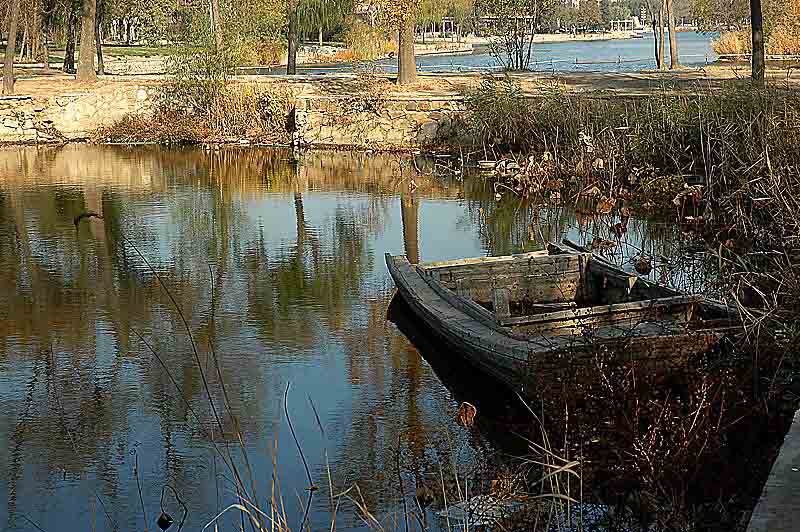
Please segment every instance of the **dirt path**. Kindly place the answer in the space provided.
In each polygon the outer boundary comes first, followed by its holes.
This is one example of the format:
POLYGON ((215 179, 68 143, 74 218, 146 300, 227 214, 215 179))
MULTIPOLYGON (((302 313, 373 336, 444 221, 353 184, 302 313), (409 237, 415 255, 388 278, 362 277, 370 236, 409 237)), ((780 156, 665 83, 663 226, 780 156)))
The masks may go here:
MULTIPOLYGON (((687 90, 700 87, 712 88, 724 83, 749 83, 747 66, 738 65, 729 67, 715 66, 704 69, 686 69, 675 72, 646 71, 635 73, 576 73, 551 75, 540 73, 514 73, 509 75, 521 84, 523 90, 532 95, 558 91, 585 93, 596 92, 622 96, 643 95, 664 88, 687 90)), ((267 84, 276 83, 291 85, 300 96, 316 96, 331 97, 375 91, 385 95, 407 98, 457 98, 479 83, 481 78, 479 74, 420 74, 418 83, 407 87, 396 87, 389 76, 361 77, 351 74, 330 74, 322 76, 242 76, 235 78, 235 82, 267 84)), ((165 76, 105 76, 95 83, 83 84, 76 81, 74 76, 59 73, 47 75, 32 71, 17 81, 15 91, 17 95, 31 96, 35 99, 75 93, 102 92, 123 85, 157 85, 164 82, 165 76)), ((796 90, 800 88, 800 70, 769 70, 768 75, 771 84, 796 90)))

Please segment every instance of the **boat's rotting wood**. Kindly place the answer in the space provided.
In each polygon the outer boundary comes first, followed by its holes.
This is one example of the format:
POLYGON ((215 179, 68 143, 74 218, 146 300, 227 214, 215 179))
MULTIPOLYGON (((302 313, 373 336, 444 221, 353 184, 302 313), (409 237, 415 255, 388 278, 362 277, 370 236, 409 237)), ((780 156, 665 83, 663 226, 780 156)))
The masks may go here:
POLYGON ((493 328, 500 328, 496 323, 495 315, 488 310, 473 301, 458 296, 446 288, 437 280, 433 277, 421 274, 419 277, 440 297, 446 301, 455 308, 460 310, 469 316, 493 328))
POLYGON ((449 267, 455 267, 474 264, 482 264, 528 260, 532 258, 549 256, 547 249, 533 252, 508 256, 494 257, 486 257, 468 258, 446 261, 428 262, 423 265, 426 270, 441 269, 449 267))
POLYGON ((594 321, 601 321, 605 318, 611 318, 618 313, 624 316, 647 316, 660 314, 670 315, 683 321, 690 321, 695 306, 703 300, 701 296, 674 296, 666 298, 580 308, 527 316, 505 318, 497 320, 503 325, 537 325, 552 324, 556 327, 563 326, 568 327, 594 321))
POLYGON ((500 287, 496 287, 492 289, 492 301, 495 315, 499 322, 503 319, 511 316, 510 305, 510 291, 508 288, 500 287))
POLYGON ((526 309, 536 313, 541 313, 558 311, 577 308, 577 303, 573 301, 568 302, 548 303, 540 303, 532 304, 526 303, 526 309))
POLYGON ((708 351, 721 339, 722 334, 716 331, 699 331, 690 333, 654 335, 641 334, 610 339, 592 338, 575 338, 571 344, 558 343, 562 346, 560 350, 544 354, 532 353, 529 368, 531 376, 537 372, 558 372, 568 366, 568 361, 579 363, 592 363, 596 355, 601 352, 625 362, 635 362, 644 370, 669 370, 685 367, 691 357, 708 351))
POLYGON ((466 264, 456 263, 431 269, 428 265, 421 265, 429 274, 441 282, 443 286, 463 297, 483 303, 492 303, 492 290, 496 288, 509 288, 509 297, 511 301, 524 299, 539 303, 554 303, 574 300, 581 286, 583 268, 588 259, 578 254, 565 255, 549 256, 540 255, 534 256, 524 255, 512 256, 513 260, 474 263, 466 264))
POLYGON ((520 256, 513 256, 511 260, 502 260, 491 262, 484 262, 432 267, 427 264, 419 265, 427 271, 436 271, 442 279, 449 281, 482 273, 491 272, 495 275, 523 273, 538 275, 554 275, 579 270, 579 254, 570 254, 568 255, 542 256, 529 257, 524 255, 520 256))
POLYGON ((594 256, 590 262, 588 276, 588 284, 591 288, 590 298, 599 303, 611 303, 629 300, 654 299, 678 295, 677 291, 648 281, 637 275, 624 272, 600 260, 594 256))
MULTIPOLYGON (((495 315, 473 301, 460 297, 437 280, 437 274, 411 265, 405 257, 387 257, 387 264, 401 296, 405 299, 412 311, 461 358, 515 390, 525 392, 525 386, 534 384, 538 376, 552 372, 555 377, 573 363, 591 364, 599 352, 637 363, 640 367, 667 369, 684 366, 692 355, 705 352, 722 338, 724 332, 713 328, 716 320, 703 321, 705 308, 700 297, 671 297, 656 301, 644 301, 552 312, 546 315, 534 316, 538 321, 510 328, 500 325, 495 315), (698 304, 701 308, 700 317, 690 322, 696 328, 690 329, 681 320, 691 319, 693 310, 698 304), (519 329, 527 331, 529 327, 542 327, 530 334, 518 334, 519 329), (573 331, 563 328, 575 324, 573 331)), ((504 294, 511 294, 505 286, 492 286, 488 298, 504 314, 504 294)), ((712 312, 715 318, 721 312, 712 312)))
POLYGON ((504 288, 509 290, 509 296, 512 301, 518 301, 523 300, 538 303, 562 303, 571 301, 575 299, 579 284, 579 274, 575 273, 570 278, 554 279, 528 278, 512 280, 502 278, 493 280, 480 281, 462 280, 456 283, 442 283, 442 285, 463 297, 485 304, 492 302, 492 291, 496 288, 504 288))
POLYGON ((589 256, 588 274, 585 283, 587 290, 584 298, 603 303, 610 303, 628 300, 651 299, 680 295, 678 291, 659 284, 635 273, 624 272, 617 266, 606 260, 597 254, 587 252, 586 248, 575 243, 565 238, 562 244, 567 247, 552 244, 547 247, 551 252, 568 255, 578 253, 589 256))
POLYGON ((522 345, 499 331, 499 326, 493 323, 491 328, 485 321, 474 319, 461 310, 452 305, 434 290, 436 281, 430 277, 421 275, 404 257, 392 257, 387 255, 387 263, 401 295, 421 320, 425 322, 430 329, 450 345, 458 347, 457 353, 479 369, 493 376, 513 389, 521 390, 521 378, 525 375, 529 349, 512 349, 512 344, 522 345))

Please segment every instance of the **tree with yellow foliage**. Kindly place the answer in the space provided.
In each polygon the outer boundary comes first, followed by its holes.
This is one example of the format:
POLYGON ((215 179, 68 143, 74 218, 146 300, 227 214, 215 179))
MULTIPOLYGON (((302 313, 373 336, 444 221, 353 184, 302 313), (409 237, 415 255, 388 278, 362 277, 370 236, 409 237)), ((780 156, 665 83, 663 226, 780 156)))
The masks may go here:
POLYGON ((421 0, 373 0, 373 5, 377 10, 380 21, 386 28, 398 33, 398 76, 397 81, 399 85, 414 83, 417 77, 415 53, 414 48, 415 39, 414 28, 421 6, 421 0))

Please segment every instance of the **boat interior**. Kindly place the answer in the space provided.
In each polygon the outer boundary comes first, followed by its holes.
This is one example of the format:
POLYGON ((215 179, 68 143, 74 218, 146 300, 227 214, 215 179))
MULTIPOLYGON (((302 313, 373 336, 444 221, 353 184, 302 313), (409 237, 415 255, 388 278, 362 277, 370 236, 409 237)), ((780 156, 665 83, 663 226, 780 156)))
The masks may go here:
POLYGON ((478 305, 484 313, 489 310, 497 325, 510 328, 515 332, 534 334, 586 334, 587 328, 605 336, 625 333, 653 334, 691 328, 703 329, 731 324, 733 317, 730 308, 697 296, 687 296, 633 274, 626 273, 591 253, 573 251, 552 245, 549 250, 503 257, 487 257, 421 264, 419 268, 429 282, 454 295, 469 305, 478 305))

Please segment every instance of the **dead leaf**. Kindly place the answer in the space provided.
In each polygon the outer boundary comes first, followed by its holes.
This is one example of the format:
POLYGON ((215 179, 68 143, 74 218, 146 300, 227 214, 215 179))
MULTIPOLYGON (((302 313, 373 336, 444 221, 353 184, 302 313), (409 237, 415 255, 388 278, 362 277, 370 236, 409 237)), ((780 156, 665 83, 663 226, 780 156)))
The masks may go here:
POLYGON ((640 274, 644 275, 648 275, 653 269, 652 263, 649 258, 641 254, 634 262, 634 267, 636 271, 640 274))
POLYGON ((600 199, 597 206, 597 212, 601 214, 607 214, 611 212, 616 204, 616 199, 603 196, 600 199))
POLYGON ((610 240, 604 239, 597 237, 592 241, 591 246, 592 251, 596 251, 601 252, 609 250, 615 247, 616 243, 610 240))
POLYGON ((594 186, 582 192, 582 195, 587 196, 596 196, 601 194, 601 193, 600 189, 596 186, 594 186))
POLYGON ((465 428, 469 428, 473 427, 475 418, 477 413, 477 410, 475 406, 468 402, 463 402, 459 407, 457 415, 457 420, 458 424, 465 428))

